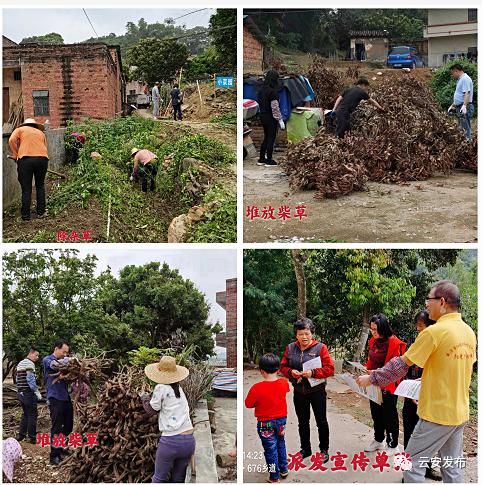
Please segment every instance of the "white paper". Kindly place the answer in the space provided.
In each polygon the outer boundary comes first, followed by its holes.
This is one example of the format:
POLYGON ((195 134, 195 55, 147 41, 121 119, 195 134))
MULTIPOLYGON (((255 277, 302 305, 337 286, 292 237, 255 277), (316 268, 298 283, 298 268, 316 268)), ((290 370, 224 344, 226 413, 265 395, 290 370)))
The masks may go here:
MULTIPOLYGON (((307 362, 303 363, 303 371, 306 371, 319 368, 322 368, 322 364, 321 359, 320 357, 316 357, 316 358, 308 360, 307 362)), ((321 383, 321 379, 312 378, 308 378, 308 383, 309 381, 310 386, 314 387, 320 384, 321 383)))
POLYGON ((358 362, 354 362, 348 361, 349 365, 350 364, 357 369, 361 370, 362 372, 366 373, 367 371, 366 367, 364 366, 358 362))
POLYGON ((409 380, 404 380, 399 384, 394 393, 394 394, 402 397, 406 397, 412 399, 419 400, 420 391, 421 387, 421 381, 417 380, 413 380, 407 379, 409 380))
POLYGON ((354 392, 375 402, 378 404, 382 404, 382 398, 381 389, 377 386, 370 385, 365 388, 360 387, 356 382, 352 375, 347 373, 339 375, 343 382, 349 386, 354 392))

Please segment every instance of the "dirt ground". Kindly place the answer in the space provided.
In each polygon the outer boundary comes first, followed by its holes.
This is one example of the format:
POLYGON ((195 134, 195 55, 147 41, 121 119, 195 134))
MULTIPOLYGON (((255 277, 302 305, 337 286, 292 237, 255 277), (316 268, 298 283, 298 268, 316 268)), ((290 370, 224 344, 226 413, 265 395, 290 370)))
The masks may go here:
MULTIPOLYGON (((330 428, 330 456, 339 451, 348 455, 348 460, 361 451, 364 444, 373 440, 373 431, 368 402, 366 399, 354 393, 345 385, 330 377, 327 387, 327 415, 330 428)), ((307 470, 311 463, 308 457, 303 462, 306 468, 291 472, 285 482, 308 483, 322 482, 365 483, 401 483, 402 473, 393 469, 393 458, 389 459, 392 466, 381 473, 370 468, 362 474, 356 472, 349 466, 346 472, 316 472, 307 470), (323 473, 323 478, 318 474, 323 473)), ((260 472, 258 468, 265 463, 261 443, 256 431, 256 420, 252 409, 244 408, 244 448, 243 457, 244 481, 258 483, 266 481, 267 473, 260 472)), ((299 441, 297 427, 297 420, 293 404, 292 390, 287 394, 288 416, 286 437, 287 453, 295 454, 299 450, 299 441)), ((477 483, 477 445, 473 446, 473 431, 476 438, 476 420, 465 435, 465 443, 470 450, 466 449, 467 457, 467 466, 465 470, 465 481, 477 483)), ((244 370, 243 375, 243 394, 245 398, 251 386, 261 379, 258 370, 244 370)), ((310 422, 312 447, 313 451, 317 451, 316 440, 316 425, 313 418, 310 422)), ((365 453, 373 464, 376 453, 365 453)), ((403 443, 403 431, 399 438, 399 443, 403 443)), ((325 465, 330 469, 330 462, 325 465)))
MULTIPOLYGON (((212 436, 215 455, 228 453, 235 449, 237 424, 237 398, 216 397, 214 407, 216 426, 216 431, 212 436)), ((225 468, 217 467, 219 482, 236 482, 236 464, 225 468)))
MULTIPOLYGON (((47 204, 47 215, 42 218, 38 218, 35 213, 35 204, 36 196, 34 187, 32 197, 32 219, 28 221, 23 221, 20 216, 20 199, 3 212, 3 242, 57 242, 57 235, 58 231, 64 231, 71 235, 74 230, 81 236, 85 230, 90 232, 90 237, 88 241, 65 241, 69 242, 106 242, 107 228, 107 214, 102 210, 98 201, 91 200, 87 208, 71 207, 54 216, 48 214, 48 196, 55 186, 63 182, 57 177, 48 175, 46 182, 47 204)), ((168 207, 158 196, 156 192, 148 192, 142 199, 142 206, 137 208, 136 214, 117 214, 113 209, 111 217, 109 242, 167 242, 167 232, 169 225, 173 218, 179 215, 175 208, 168 207)), ((186 127, 193 133, 202 133, 208 137, 222 142, 236 150, 236 131, 235 127, 206 122, 186 121, 182 126, 186 127)), ((231 173, 221 181, 224 186, 236 191, 236 165, 233 164, 231 173)), ((146 117, 153 117, 148 110, 139 110, 139 114, 146 117)), ((60 171, 69 177, 69 166, 64 166, 60 171)), ((168 119, 161 122, 169 125, 177 123, 168 119)), ((135 184, 132 189, 140 191, 140 184, 135 184)))
POLYGON ((461 243, 472 243, 477 241, 477 174, 455 171, 450 176, 439 175, 424 181, 400 185, 369 182, 367 191, 353 193, 341 198, 317 200, 313 197, 317 191, 290 191, 288 178, 280 167, 267 168, 256 165, 256 159, 247 159, 244 163, 244 214, 243 219, 244 241, 250 243, 259 242, 362 242, 461 243), (305 204, 307 217, 302 221, 294 218, 284 221, 278 218, 271 220, 255 219, 251 221, 246 216, 248 206, 258 206, 261 215, 264 207, 274 206, 276 214, 280 206, 289 205, 293 216, 297 205, 305 204), (443 213, 448 217, 442 223, 440 218, 443 213))

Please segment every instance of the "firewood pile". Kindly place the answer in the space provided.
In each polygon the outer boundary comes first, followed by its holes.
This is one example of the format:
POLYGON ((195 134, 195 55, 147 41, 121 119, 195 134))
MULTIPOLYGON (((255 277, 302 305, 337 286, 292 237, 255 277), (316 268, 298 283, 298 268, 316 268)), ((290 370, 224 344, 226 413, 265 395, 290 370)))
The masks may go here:
MULTIPOLYGON (((75 406, 75 417, 74 430, 82 435, 89 433, 97 433, 99 445, 88 449, 85 445, 64 461, 68 482, 84 483, 111 482, 143 483, 151 481, 154 470, 154 464, 160 432, 158 426, 158 414, 149 417, 145 411, 139 394, 152 393, 153 387, 145 377, 142 365, 123 368, 101 386, 97 398, 86 404, 76 401, 75 406)), ((213 376, 211 368, 204 364, 192 364, 190 375, 180 383, 186 395, 192 415, 197 402, 210 389, 213 376)))
POLYGON ((60 380, 84 382, 89 385, 96 380, 105 380, 108 376, 109 373, 115 360, 106 358, 104 354, 102 354, 96 357, 86 358, 80 358, 73 357, 66 363, 59 362, 57 366, 57 372, 51 375, 54 377, 54 383, 60 380))
MULTIPOLYGON (((342 140, 323 130, 314 137, 305 139, 289 147, 283 166, 289 176, 291 187, 295 189, 317 189, 316 197, 338 197, 365 188, 367 180, 388 183, 403 183, 427 179, 437 173, 448 173, 456 167, 477 171, 477 141, 467 142, 455 122, 444 113, 437 104, 428 86, 418 79, 407 74, 406 76, 386 76, 371 87, 371 95, 385 108, 386 112, 379 112, 372 105, 361 104, 353 114, 351 122, 351 133, 342 140)), ((316 93, 325 93, 316 102, 327 107, 343 91, 343 87, 353 82, 351 73, 342 81, 340 72, 317 64, 314 59, 313 74, 321 73, 321 77, 309 78, 316 93)))

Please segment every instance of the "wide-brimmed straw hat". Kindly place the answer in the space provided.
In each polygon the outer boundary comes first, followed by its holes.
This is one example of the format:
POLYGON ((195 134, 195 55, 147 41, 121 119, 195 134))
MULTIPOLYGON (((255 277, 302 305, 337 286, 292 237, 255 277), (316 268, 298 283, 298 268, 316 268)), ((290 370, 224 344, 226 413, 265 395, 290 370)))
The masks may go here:
POLYGON ((131 157, 135 155, 139 150, 140 152, 140 148, 132 148, 131 153, 131 157))
POLYGON ((27 118, 20 126, 32 126, 42 131, 44 131, 44 126, 43 124, 38 122, 33 118, 27 118))
POLYGON ((163 356, 159 362, 147 365, 144 370, 145 373, 148 378, 153 381, 160 384, 172 384, 184 380, 189 375, 189 371, 186 367, 177 365, 174 357, 167 356, 163 356))

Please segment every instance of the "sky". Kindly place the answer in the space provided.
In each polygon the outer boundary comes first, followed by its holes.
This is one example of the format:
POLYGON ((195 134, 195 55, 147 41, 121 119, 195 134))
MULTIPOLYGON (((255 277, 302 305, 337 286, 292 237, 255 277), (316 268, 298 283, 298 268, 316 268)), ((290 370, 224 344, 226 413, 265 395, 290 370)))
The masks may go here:
MULTIPOLYGON (((18 43, 24 38, 54 32, 61 34, 65 43, 73 43, 80 42, 95 36, 91 26, 82 9, 64 9, 60 8, 50 9, 16 9, 4 8, 3 13, 3 35, 18 43)), ((150 8, 124 9, 119 7, 108 9, 97 9, 87 6, 86 11, 99 37, 113 33, 120 35, 125 34, 127 22, 131 21, 137 24, 139 18, 144 18, 149 23, 161 22, 166 18, 175 18, 199 9, 194 8, 186 9, 160 9, 150 8)), ((175 21, 175 25, 180 26, 185 24, 188 29, 197 26, 208 26, 210 16, 215 13, 215 9, 204 9, 181 18, 175 21)))
POLYGON ((226 285, 224 280, 237 277, 236 264, 237 258, 236 249, 164 249, 142 245, 137 246, 119 247, 122 245, 79 245, 75 248, 79 251, 79 257, 84 257, 88 254, 94 254, 98 257, 97 268, 97 275, 110 266, 113 275, 117 277, 124 266, 131 265, 142 265, 154 261, 166 262, 171 269, 176 268, 184 278, 192 281, 195 285, 205 296, 211 308, 209 318, 210 323, 218 321, 225 327, 226 313, 224 309, 216 303, 216 292, 225 291, 226 285))

